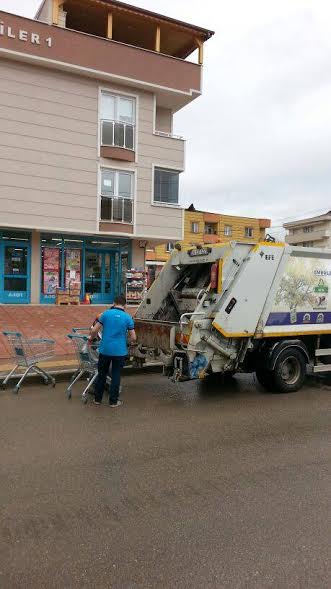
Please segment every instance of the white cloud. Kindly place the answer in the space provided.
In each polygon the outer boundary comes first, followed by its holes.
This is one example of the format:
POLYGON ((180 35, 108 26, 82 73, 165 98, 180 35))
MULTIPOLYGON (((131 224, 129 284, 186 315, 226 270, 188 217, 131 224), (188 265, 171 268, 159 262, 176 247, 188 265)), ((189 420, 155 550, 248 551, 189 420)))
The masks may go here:
MULTIPOLYGON (((182 202, 213 210, 264 217, 271 215, 278 225, 281 219, 331 207, 330 187, 331 183, 330 151, 331 147, 331 5, 325 0, 249 0, 203 0, 184 0, 174 3, 164 0, 131 0, 137 5, 215 30, 217 35, 205 45, 204 95, 176 116, 176 131, 188 138, 187 168, 182 180, 182 202)), ((31 0, 1 0, 1 9, 32 17, 39 3, 31 0)))

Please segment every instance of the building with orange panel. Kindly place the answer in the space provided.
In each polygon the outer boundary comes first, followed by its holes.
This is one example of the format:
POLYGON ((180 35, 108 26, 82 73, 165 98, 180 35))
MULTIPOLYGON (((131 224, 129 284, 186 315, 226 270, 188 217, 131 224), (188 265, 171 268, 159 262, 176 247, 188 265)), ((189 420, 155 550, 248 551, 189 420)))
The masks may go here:
MULTIPOLYGON (((271 221, 268 219, 244 217, 227 215, 198 210, 192 204, 189 208, 185 210, 184 219, 184 239, 181 244, 188 247, 198 244, 212 244, 230 241, 238 241, 255 242, 262 241, 265 237, 266 231, 271 225, 271 221)), ((149 269, 150 278, 151 282, 169 258, 176 242, 169 242, 146 250, 146 263, 149 269)))

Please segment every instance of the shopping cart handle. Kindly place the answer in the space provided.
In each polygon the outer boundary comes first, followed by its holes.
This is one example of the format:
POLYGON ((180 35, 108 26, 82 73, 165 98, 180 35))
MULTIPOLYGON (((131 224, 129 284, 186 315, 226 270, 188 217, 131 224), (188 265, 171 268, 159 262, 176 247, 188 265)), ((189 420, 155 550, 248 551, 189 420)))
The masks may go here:
POLYGON ((88 341, 89 339, 89 337, 85 335, 81 335, 70 333, 72 334, 68 334, 67 337, 72 340, 79 340, 88 341))
POLYGON ((20 337, 22 336, 22 333, 18 332, 8 331, 2 331, 3 335, 8 336, 8 335, 12 335, 20 337))
POLYGON ((46 343, 55 344, 55 340, 43 338, 36 338, 32 339, 29 339, 28 342, 31 343, 46 343))

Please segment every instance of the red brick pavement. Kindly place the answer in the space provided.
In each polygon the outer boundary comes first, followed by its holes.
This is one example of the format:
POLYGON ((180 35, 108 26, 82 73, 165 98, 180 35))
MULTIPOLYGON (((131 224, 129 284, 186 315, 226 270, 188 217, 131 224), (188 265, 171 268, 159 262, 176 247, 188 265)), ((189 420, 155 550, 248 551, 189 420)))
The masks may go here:
POLYGON ((72 359, 74 355, 72 344, 66 336, 70 333, 73 327, 87 327, 91 325, 97 315, 108 307, 102 306, 92 306, 88 305, 74 306, 21 305, 0 305, 0 361, 8 360, 12 356, 6 339, 2 334, 3 331, 17 331, 28 337, 44 337, 56 340, 56 356, 58 360, 72 359))

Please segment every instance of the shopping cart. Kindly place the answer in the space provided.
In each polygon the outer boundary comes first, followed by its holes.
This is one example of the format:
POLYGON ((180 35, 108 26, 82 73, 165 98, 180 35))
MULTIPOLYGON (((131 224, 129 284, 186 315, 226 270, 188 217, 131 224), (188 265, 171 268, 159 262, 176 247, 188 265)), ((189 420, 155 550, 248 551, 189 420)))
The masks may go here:
MULTIPOLYGON (((82 327, 78 328, 72 328, 72 333, 76 335, 84 335, 89 336, 90 332, 90 327, 82 327)), ((72 376, 70 381, 72 384, 80 372, 80 367, 78 367, 78 369, 76 371, 72 376)))
POLYGON ((18 368, 25 368, 24 374, 19 374, 20 378, 17 384, 14 388, 14 392, 17 393, 26 377, 30 372, 34 372, 41 376, 46 384, 51 383, 54 388, 56 382, 54 377, 38 366, 39 363, 53 358, 55 354, 55 341, 50 339, 41 338, 37 339, 29 339, 18 332, 5 331, 3 334, 7 339, 13 352, 13 359, 16 363, 14 367, 5 378, 1 385, 3 389, 9 380, 15 373, 18 368))
MULTIPOLYGON (((88 336, 79 334, 77 332, 82 330, 76 330, 76 332, 68 335, 74 346, 79 365, 79 369, 74 378, 67 388, 66 393, 68 399, 72 399, 72 389, 76 382, 84 376, 88 377, 88 383, 81 395, 83 404, 86 404, 88 400, 88 394, 94 383, 97 377, 98 371, 98 358, 99 354, 98 350, 99 346, 99 342, 89 342, 88 336)), ((109 376, 106 383, 110 384, 111 380, 109 376)))
MULTIPOLYGON (((91 328, 92 327, 81 327, 77 328, 76 327, 72 328, 72 334, 77 335, 84 335, 89 336, 91 328)), ((81 378, 81 372, 80 363, 79 366, 72 376, 70 382, 72 384, 81 378), (78 377, 77 379, 76 381, 76 377, 78 377)), ((93 350, 96 357, 96 362, 98 361, 98 357, 97 350, 95 349, 90 351, 93 353, 93 350)))

